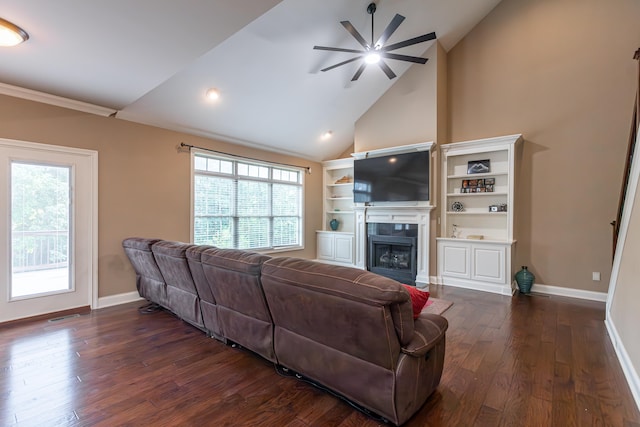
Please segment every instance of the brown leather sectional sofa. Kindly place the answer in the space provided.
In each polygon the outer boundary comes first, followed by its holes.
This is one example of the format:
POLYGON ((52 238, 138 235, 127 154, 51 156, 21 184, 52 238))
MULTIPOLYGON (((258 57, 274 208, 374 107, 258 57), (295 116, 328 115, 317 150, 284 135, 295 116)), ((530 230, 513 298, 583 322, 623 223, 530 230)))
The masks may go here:
POLYGON ((221 341, 235 343, 256 353, 275 364, 335 393, 397 425, 404 423, 421 407, 439 384, 443 367, 447 321, 443 316, 423 313, 414 321, 409 294, 399 282, 362 270, 287 257, 274 257, 246 251, 193 245, 156 239, 128 238, 123 241, 123 247, 136 272, 137 288, 142 297, 163 307, 221 341))

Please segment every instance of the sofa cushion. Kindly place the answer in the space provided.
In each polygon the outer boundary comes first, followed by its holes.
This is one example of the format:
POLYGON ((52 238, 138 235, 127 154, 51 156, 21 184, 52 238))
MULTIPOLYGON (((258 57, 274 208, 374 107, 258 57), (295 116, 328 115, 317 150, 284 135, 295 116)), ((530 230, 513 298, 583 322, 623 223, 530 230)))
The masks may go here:
POLYGON ((128 237, 124 239, 122 244, 124 248, 128 248, 151 252, 151 246, 157 242, 161 239, 152 238, 128 237))
POLYGON ((166 291, 166 284, 164 278, 159 269, 152 252, 152 245, 160 241, 159 239, 155 239, 134 237, 123 239, 122 245, 126 254, 130 261, 133 268, 136 273, 136 287, 140 295, 144 298, 152 302, 165 306, 167 302, 166 291))
POLYGON ((182 289, 193 294, 197 294, 190 270, 186 258, 186 250, 193 245, 185 243, 164 240, 153 244, 152 249, 154 256, 167 285, 182 289))
POLYGON ((414 320, 418 318, 420 314, 427 302, 430 295, 429 291, 422 291, 414 286, 404 284, 405 289, 409 292, 412 304, 413 316, 414 320))
MULTIPOLYGON (((364 343, 370 341, 377 345, 381 345, 380 340, 364 335, 364 328, 352 338, 344 328, 351 326, 357 327, 368 316, 384 323, 385 316, 390 316, 386 325, 391 327, 391 332, 401 344, 409 342, 413 333, 413 319, 409 295, 397 281, 369 272, 354 268, 331 265, 302 259, 282 257, 272 259, 263 264, 262 281, 273 316, 275 310, 283 315, 279 325, 298 334, 306 334, 312 339, 366 359, 374 356, 359 354, 363 351, 368 352, 364 343), (290 304, 296 305, 297 310, 291 310, 286 307, 290 304), (334 331, 328 332, 332 326, 334 331)), ((279 323, 274 316, 275 324, 279 323)))
POLYGON ((204 252, 210 249, 215 249, 215 246, 205 245, 193 245, 186 249, 186 256, 197 291, 201 300, 215 304, 216 302, 203 271, 201 259, 204 252))
POLYGON ((273 362, 277 362, 273 349, 273 323, 267 306, 260 279, 262 263, 269 259, 269 256, 243 250, 214 248, 205 250, 201 256, 202 267, 213 296, 216 302, 220 330, 224 337, 251 350, 273 362))
POLYGON ((216 248, 214 246, 206 245, 195 245, 187 248, 186 255, 188 263, 200 300, 200 308, 202 313, 203 323, 205 328, 209 334, 217 339, 224 341, 220 326, 218 319, 218 312, 215 298, 213 294, 210 286, 206 278, 201 261, 202 254, 207 250, 216 248))
POLYGON ((166 286, 166 307, 181 318, 199 327, 203 327, 202 316, 200 306, 200 301, 186 257, 186 250, 194 245, 186 243, 163 240, 153 244, 151 249, 156 260, 158 266, 165 280, 166 286))

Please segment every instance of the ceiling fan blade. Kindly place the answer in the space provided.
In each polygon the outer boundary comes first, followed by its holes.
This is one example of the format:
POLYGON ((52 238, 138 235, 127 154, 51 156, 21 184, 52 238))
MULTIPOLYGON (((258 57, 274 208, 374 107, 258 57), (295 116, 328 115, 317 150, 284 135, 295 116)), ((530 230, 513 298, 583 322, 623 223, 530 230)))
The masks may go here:
POLYGON ((390 68, 383 60, 380 60, 378 63, 379 67, 383 70, 389 79, 392 79, 396 77, 396 75, 390 68))
POLYGON ((351 80, 351 81, 355 81, 358 80, 358 79, 364 70, 366 66, 366 63, 363 62, 354 75, 351 80))
POLYGON ((368 45, 366 41, 362 36, 349 21, 342 21, 340 22, 344 27, 358 42, 360 44, 366 49, 369 49, 370 46, 368 45))
POLYGON ((435 31, 421 36, 410 39, 390 45, 382 47, 380 50, 385 51, 389 51, 412 45, 436 39, 435 31))
POLYGON ((366 51, 360 50, 348 49, 332 47, 318 46, 314 46, 313 49, 318 50, 333 51, 340 52, 355 53, 359 53, 363 54, 367 52, 366 51))
POLYGON ((361 55, 358 56, 350 59, 333 65, 320 70, 321 71, 323 72, 331 70, 338 67, 355 61, 361 58, 363 56, 361 55))
POLYGON ((376 42, 375 46, 383 46, 392 34, 396 31, 400 24, 404 21, 405 17, 401 15, 396 14, 390 23, 376 42))
POLYGON ((385 52, 381 52, 381 57, 397 60, 412 62, 421 64, 425 64, 428 60, 428 58, 424 58, 412 56, 403 55, 385 52))

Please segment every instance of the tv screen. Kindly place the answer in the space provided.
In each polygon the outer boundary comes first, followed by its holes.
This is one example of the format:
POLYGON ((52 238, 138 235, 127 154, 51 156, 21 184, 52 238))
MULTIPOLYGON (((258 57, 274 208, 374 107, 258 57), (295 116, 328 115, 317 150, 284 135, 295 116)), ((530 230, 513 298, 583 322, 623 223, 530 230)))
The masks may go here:
POLYGON ((430 151, 420 151, 408 153, 361 159, 354 160, 354 203, 413 201, 429 201, 429 167, 430 151))

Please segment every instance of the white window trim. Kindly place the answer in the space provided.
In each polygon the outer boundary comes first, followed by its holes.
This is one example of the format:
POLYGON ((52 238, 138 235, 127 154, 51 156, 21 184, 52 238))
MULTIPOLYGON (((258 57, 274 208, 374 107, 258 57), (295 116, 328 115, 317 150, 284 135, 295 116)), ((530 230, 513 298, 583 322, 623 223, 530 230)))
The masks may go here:
POLYGON ((205 150, 192 147, 190 150, 190 241, 194 243, 195 237, 194 233, 195 229, 195 176, 196 172, 195 163, 195 157, 198 155, 226 159, 232 161, 245 161, 270 167, 279 167, 299 170, 301 179, 300 185, 301 187, 301 204, 300 209, 301 213, 300 222, 300 244, 292 246, 264 249, 250 249, 251 251, 266 254, 305 250, 305 237, 306 233, 305 226, 305 203, 305 176, 307 172, 306 168, 277 163, 246 158, 240 156, 226 155, 217 152, 213 153, 205 150))

